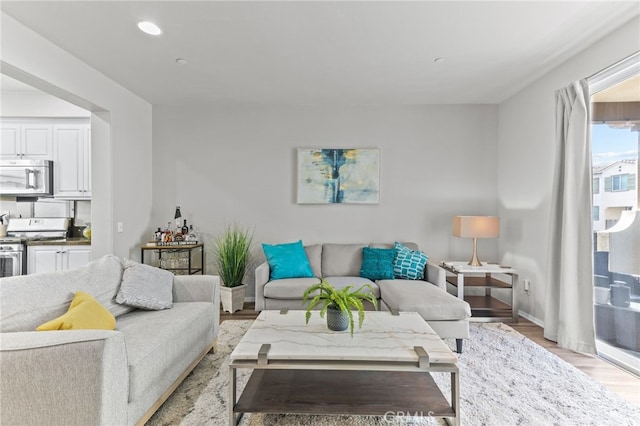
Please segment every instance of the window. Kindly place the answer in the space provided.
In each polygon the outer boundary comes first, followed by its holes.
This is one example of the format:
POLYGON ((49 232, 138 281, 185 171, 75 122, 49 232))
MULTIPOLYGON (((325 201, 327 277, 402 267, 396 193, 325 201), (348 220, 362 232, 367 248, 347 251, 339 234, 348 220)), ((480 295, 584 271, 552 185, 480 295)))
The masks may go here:
POLYGON ((624 175, 616 175, 612 176, 612 191, 624 191, 628 190, 628 178, 626 174, 624 175))
POLYGON ((633 174, 620 174, 611 176, 605 178, 605 192, 612 192, 627 191, 634 190, 636 186, 636 176, 633 174))
POLYGON ((637 272, 630 266, 637 264, 638 252, 629 242, 636 238, 629 229, 619 229, 615 239, 610 239, 608 230, 619 222, 626 210, 636 210, 640 203, 637 187, 637 178, 640 173, 640 164, 638 160, 640 112, 635 106, 640 102, 640 93, 637 89, 640 83, 640 52, 639 52, 591 78, 589 82, 592 104, 590 113, 592 122, 591 131, 593 194, 600 194, 593 198, 592 213, 593 221, 594 271, 594 320, 598 355, 640 375, 640 341, 637 334, 640 329, 640 315, 625 315, 637 311, 636 301, 640 300, 640 285, 631 279, 637 272), (634 309, 610 302, 614 284, 626 286, 634 309))

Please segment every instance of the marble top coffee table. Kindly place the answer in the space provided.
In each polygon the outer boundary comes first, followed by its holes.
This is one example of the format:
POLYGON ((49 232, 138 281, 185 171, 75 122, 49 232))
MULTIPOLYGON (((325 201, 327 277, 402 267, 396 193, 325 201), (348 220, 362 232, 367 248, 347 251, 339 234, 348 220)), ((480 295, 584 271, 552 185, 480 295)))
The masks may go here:
POLYGON ((309 324, 305 324, 305 311, 262 311, 230 355, 229 406, 230 425, 236 425, 241 415, 248 412, 306 414, 374 415, 389 418, 396 416, 427 416, 447 418, 455 425, 459 425, 459 379, 457 357, 417 313, 405 312, 395 315, 390 312, 367 312, 362 328, 355 328, 353 338, 348 331, 338 332, 329 330, 317 311, 312 314, 309 324), (446 372, 451 374, 451 403, 446 399, 431 377, 430 372, 446 372), (237 397, 237 372, 239 368, 254 369, 252 374, 239 399, 237 397))

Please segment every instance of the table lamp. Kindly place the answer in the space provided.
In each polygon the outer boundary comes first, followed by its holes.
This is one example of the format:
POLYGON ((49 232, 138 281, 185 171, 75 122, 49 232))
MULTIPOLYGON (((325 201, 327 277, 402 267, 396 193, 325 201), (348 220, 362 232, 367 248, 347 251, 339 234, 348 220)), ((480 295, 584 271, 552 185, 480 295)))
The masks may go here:
POLYGON ((499 217, 495 216, 455 216, 453 220, 453 236, 463 238, 473 238, 473 254, 471 260, 467 263, 472 266, 482 266, 477 254, 477 238, 497 238, 499 235, 499 217))

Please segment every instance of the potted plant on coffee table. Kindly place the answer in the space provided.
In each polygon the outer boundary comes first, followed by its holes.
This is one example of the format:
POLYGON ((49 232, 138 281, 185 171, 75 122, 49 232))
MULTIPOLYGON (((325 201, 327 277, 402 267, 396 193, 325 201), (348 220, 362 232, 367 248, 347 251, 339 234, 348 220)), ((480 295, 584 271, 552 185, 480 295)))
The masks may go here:
POLYGON ((228 225, 224 232, 217 236, 214 240, 214 251, 216 268, 222 282, 221 293, 221 298, 223 310, 232 313, 242 309, 243 307, 247 285, 242 283, 248 268, 253 240, 253 234, 246 228, 236 225, 228 225))
POLYGON ((320 317, 323 319, 326 313, 327 317, 327 325, 329 329, 336 331, 341 331, 346 330, 348 326, 353 337, 354 325, 354 321, 352 308, 358 311, 358 320, 359 328, 362 326, 365 316, 363 301, 370 301, 377 310, 377 300, 375 296, 373 286, 366 284, 353 291, 351 285, 339 290, 335 288, 325 280, 323 278, 320 283, 313 285, 306 289, 303 295, 304 302, 308 302, 307 310, 305 315, 307 325, 313 309, 320 306, 320 317))

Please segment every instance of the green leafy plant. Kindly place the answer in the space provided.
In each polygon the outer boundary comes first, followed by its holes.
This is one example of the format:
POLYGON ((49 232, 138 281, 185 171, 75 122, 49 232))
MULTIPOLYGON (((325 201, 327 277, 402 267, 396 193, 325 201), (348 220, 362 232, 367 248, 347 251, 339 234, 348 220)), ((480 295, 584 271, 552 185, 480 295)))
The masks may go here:
POLYGON ((364 320, 365 314, 363 300, 367 300, 373 304, 375 309, 377 309, 377 300, 375 296, 373 287, 368 283, 351 292, 353 286, 349 285, 339 290, 323 279, 320 283, 313 285, 306 289, 303 295, 303 301, 308 303, 305 316, 307 325, 313 309, 321 305, 320 316, 323 319, 328 309, 333 309, 348 313, 350 333, 353 337, 354 323, 352 308, 355 308, 358 312, 358 323, 360 328, 364 320), (363 290, 368 288, 368 291, 363 290))
POLYGON ((225 231, 214 239, 215 264, 224 286, 229 287, 236 287, 241 285, 247 271, 250 257, 250 253, 253 242, 253 233, 247 229, 237 225, 230 226, 225 229, 225 231))

